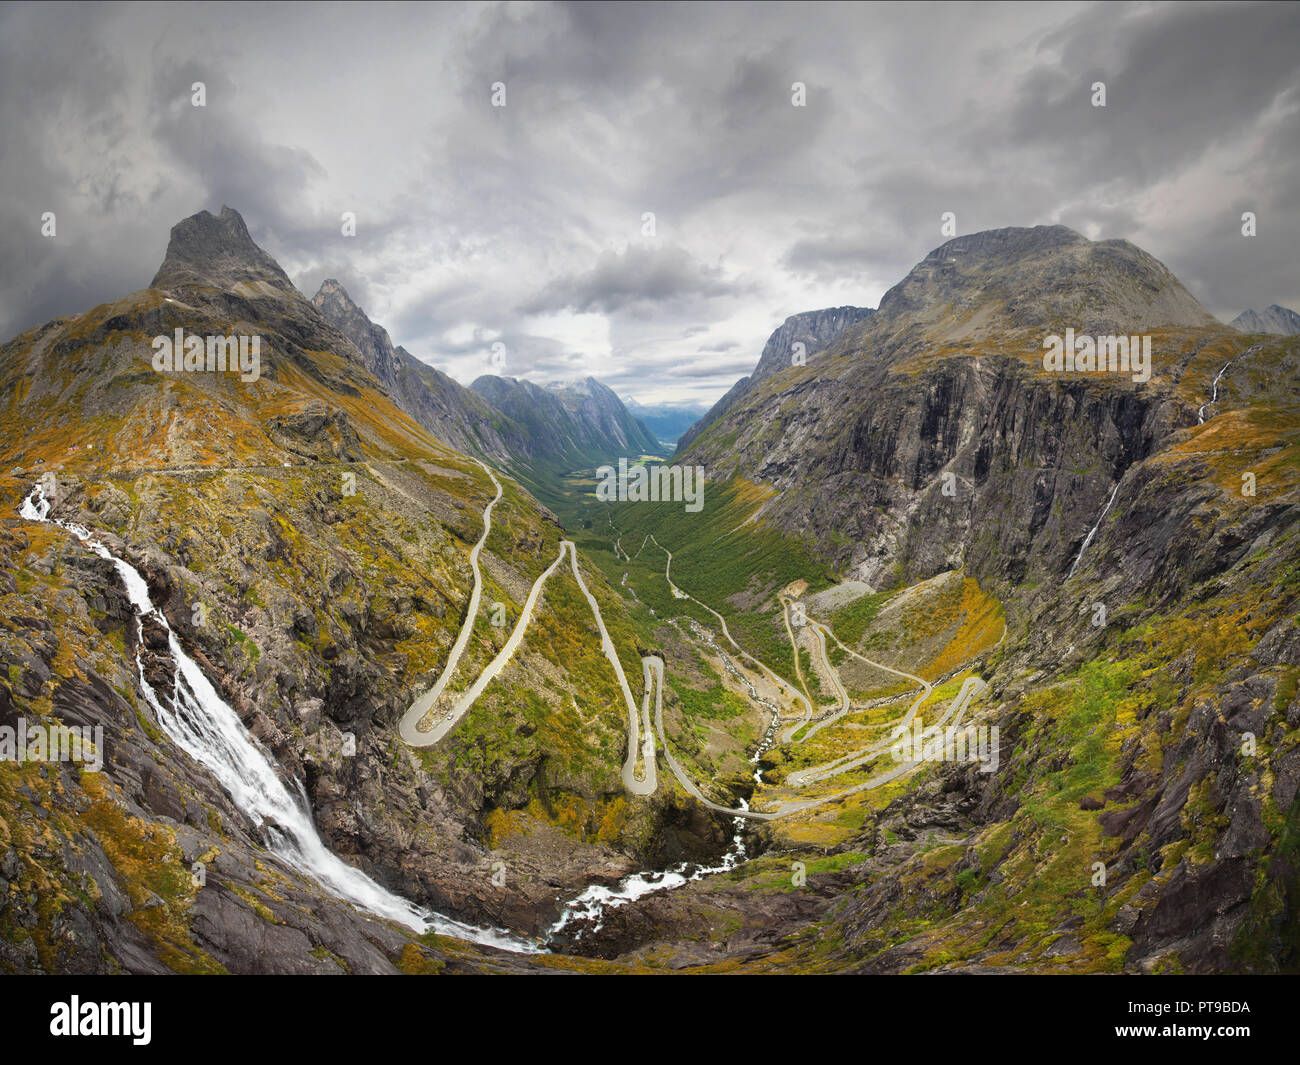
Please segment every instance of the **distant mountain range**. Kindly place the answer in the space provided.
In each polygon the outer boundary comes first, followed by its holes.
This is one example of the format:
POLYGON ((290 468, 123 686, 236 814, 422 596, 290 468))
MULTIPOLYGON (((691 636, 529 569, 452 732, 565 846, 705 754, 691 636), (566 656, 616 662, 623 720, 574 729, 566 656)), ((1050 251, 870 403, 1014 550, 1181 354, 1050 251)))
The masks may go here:
POLYGON ((1300 314, 1287 308, 1274 304, 1262 311, 1248 310, 1239 315, 1230 323, 1232 327, 1247 333, 1266 333, 1280 335, 1300 335, 1300 314))
POLYGON ((526 381, 488 375, 478 378, 468 389, 399 347, 395 348, 385 330, 371 321, 336 280, 325 280, 312 302, 326 319, 348 337, 362 354, 367 368, 386 386, 395 403, 446 443, 461 450, 481 454, 503 464, 543 461, 560 465, 582 465, 625 454, 656 453, 662 450, 652 431, 630 414, 613 391, 592 377, 572 383, 538 386, 526 381))
POLYGON ((472 382, 471 390, 511 421, 516 451, 531 459, 542 459, 577 464, 598 460, 613 454, 657 453, 661 448, 649 429, 630 414, 614 392, 591 376, 575 383, 541 386, 513 378, 485 375, 472 382))

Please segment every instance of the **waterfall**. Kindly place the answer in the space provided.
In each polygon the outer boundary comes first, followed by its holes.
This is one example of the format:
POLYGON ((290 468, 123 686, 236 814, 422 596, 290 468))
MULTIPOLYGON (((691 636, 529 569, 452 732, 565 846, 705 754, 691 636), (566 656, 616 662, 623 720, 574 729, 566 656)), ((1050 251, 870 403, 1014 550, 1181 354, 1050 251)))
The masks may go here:
POLYGON ((1102 522, 1114 503, 1118 490, 1119 482, 1117 482, 1111 494, 1096 523, 1087 535, 1067 575, 1067 579, 1072 576, 1085 552, 1095 536, 1102 522))
POLYGON ((85 526, 48 517, 51 505, 38 484, 20 506, 19 514, 25 519, 56 524, 77 536, 91 551, 114 564, 136 613, 138 648, 143 649, 143 620, 149 616, 164 628, 176 669, 170 710, 148 683, 140 650, 136 659, 139 683, 162 728, 181 749, 212 773, 238 808, 262 829, 269 850, 336 896, 371 913, 422 933, 430 931, 514 952, 537 953, 536 944, 502 930, 474 927, 424 908, 394 894, 328 850, 317 832, 300 782, 292 792, 282 779, 269 755, 245 729, 234 710, 222 699, 194 660, 184 651, 162 612, 153 605, 146 582, 138 570, 109 551, 85 526))
POLYGON ((1217 394, 1219 382, 1228 368, 1234 360, 1229 360, 1221 369, 1214 379, 1212 387, 1212 394, 1210 400, 1198 408, 1197 416, 1199 425, 1205 422, 1204 413, 1208 407, 1214 405, 1217 401, 1217 394))

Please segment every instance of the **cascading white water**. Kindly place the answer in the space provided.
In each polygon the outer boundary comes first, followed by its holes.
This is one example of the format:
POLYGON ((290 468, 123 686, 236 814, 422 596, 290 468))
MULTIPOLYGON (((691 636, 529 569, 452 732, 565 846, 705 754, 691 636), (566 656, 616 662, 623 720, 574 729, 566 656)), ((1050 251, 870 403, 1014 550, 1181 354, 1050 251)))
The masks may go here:
POLYGON ((1229 360, 1221 369, 1213 380, 1211 398, 1204 404, 1199 407, 1197 412, 1198 424, 1203 424, 1205 420, 1204 413, 1207 408, 1217 403, 1217 393, 1219 383, 1224 374, 1234 360, 1229 360))
POLYGON ((285 785, 268 754, 245 729, 234 710, 220 697, 197 664, 185 653, 162 612, 153 605, 146 581, 134 567, 114 555, 83 526, 49 517, 51 504, 38 484, 20 506, 19 514, 25 519, 56 524, 77 536, 91 551, 114 564, 137 614, 138 646, 143 648, 143 621, 150 616, 165 629, 176 670, 170 710, 146 680, 142 655, 136 652, 140 685, 161 726, 177 745, 211 772, 235 803, 265 833, 267 847, 299 871, 311 877, 335 895, 370 912, 423 933, 430 931, 514 952, 539 953, 538 945, 502 930, 474 927, 424 908, 394 894, 328 850, 318 834, 299 782, 297 796, 285 785))
MULTIPOLYGON (((745 860, 746 851, 743 840, 744 818, 736 817, 734 821, 736 829, 731 846, 715 866, 698 866, 689 860, 667 870, 640 872, 629 875, 613 887, 593 884, 566 905, 560 917, 548 931, 545 942, 549 942, 571 924, 582 923, 597 932, 603 925, 603 916, 605 912, 654 893, 673 889, 708 876, 729 871, 745 860)), ((738 802, 741 809, 748 809, 748 803, 741 797, 738 802)))
POLYGON ((1111 508, 1118 492, 1119 482, 1117 482, 1106 505, 1103 509, 1096 523, 1088 533, 1067 575, 1067 579, 1072 576, 1084 554, 1097 533, 1102 522, 1111 508))
MULTIPOLYGON (((550 943, 555 936, 571 925, 582 923, 585 930, 598 931, 603 925, 604 913, 654 893, 671 890, 705 877, 731 871, 746 859, 744 836, 745 818, 737 817, 733 819, 735 829, 731 846, 714 866, 698 866, 689 860, 667 870, 638 872, 625 877, 615 886, 591 885, 581 894, 566 904, 560 916, 548 931, 545 942, 550 943)), ((780 716, 780 709, 760 698, 756 689, 732 664, 709 634, 690 619, 695 634, 708 642, 730 670, 749 687, 754 699, 770 708, 774 717, 749 760, 756 767, 753 776, 756 785, 762 785, 761 757, 775 742, 780 716)), ((738 796, 738 809, 749 810, 748 801, 738 796)))

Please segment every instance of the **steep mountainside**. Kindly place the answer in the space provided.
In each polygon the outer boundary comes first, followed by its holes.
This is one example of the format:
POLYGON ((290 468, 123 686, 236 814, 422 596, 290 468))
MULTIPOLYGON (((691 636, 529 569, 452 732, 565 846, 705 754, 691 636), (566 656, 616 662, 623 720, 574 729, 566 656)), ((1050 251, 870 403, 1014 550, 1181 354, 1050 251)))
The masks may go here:
POLYGON ((651 432, 640 422, 631 416, 613 391, 591 377, 568 385, 554 385, 544 388, 523 380, 486 375, 474 380, 471 389, 522 429, 522 435, 515 445, 517 457, 574 466, 601 461, 620 454, 657 453, 661 448, 651 432))
POLYGON ((327 279, 312 300, 312 305, 354 344, 363 357, 364 363, 400 408, 446 444, 468 453, 478 453, 504 464, 512 454, 503 437, 516 436, 518 431, 469 389, 410 354, 404 347, 394 347, 386 330, 369 319, 336 280, 327 279))
MULTIPOLYGON (((781 370, 742 396, 680 456, 710 469, 714 496, 747 501, 694 519, 666 508, 651 522, 631 514, 620 529, 626 544, 644 528, 674 552, 673 578, 690 589, 712 579, 714 601, 780 612, 772 577, 808 600, 857 651, 909 670, 944 615, 929 607, 877 630, 871 619, 932 586, 949 587, 972 619, 989 612, 979 599, 990 591, 1005 609, 1006 633, 972 658, 987 684, 984 721, 1001 729, 1001 766, 995 773, 941 761, 918 772, 908 788, 813 819, 820 829, 777 826, 766 874, 760 863, 740 887, 718 881, 621 911, 607 932, 609 956, 641 950, 646 926, 680 943, 709 932, 708 914, 732 910, 756 887, 776 891, 782 865, 809 855, 811 838, 841 858, 818 883, 824 907, 806 933, 789 936, 770 965, 887 972, 955 968, 1076 971, 1295 970, 1297 793, 1300 778, 1300 341, 1247 337, 1214 321, 1158 261, 1124 241, 1091 242, 1059 226, 974 234, 939 247, 887 294, 871 320, 843 334, 814 364, 781 370), (1151 376, 1044 370, 1045 338, 1065 332, 1152 336, 1151 376), (799 574, 770 562, 767 584, 723 571, 714 544, 736 545, 741 534, 784 538, 818 560, 799 574), (830 587, 819 564, 841 575, 830 587)), ((804 762, 788 734, 770 756, 774 775, 804 762)), ((803 671, 824 674, 816 649, 803 671)), ((951 659, 959 680, 972 652, 951 659)))
MULTIPOLYGON (((527 968, 526 958, 461 946, 454 952, 334 899, 275 852, 276 823, 258 823, 173 736, 136 671, 171 714, 180 714, 174 653, 158 617, 137 623, 117 569, 65 530, 18 517, 19 503, 41 482, 56 518, 82 524, 141 572, 177 640, 305 799, 324 844, 388 889, 451 916, 539 934, 593 878, 719 850, 727 839, 719 823, 667 784, 644 800, 627 795, 619 777, 627 741, 627 714, 569 563, 546 586, 542 605, 551 633, 531 634, 445 743, 415 750, 397 741, 396 721, 441 672, 475 584, 469 560, 494 489, 487 472, 398 409, 359 348, 297 292, 228 208, 180 223, 154 287, 30 331, 0 348, 0 510, 0 724, 64 722, 105 728, 104 773, 82 772, 76 764, 0 763, 0 971, 368 971, 527 968), (257 376, 206 368, 155 370, 153 337, 256 335, 260 359, 257 376), (511 870, 508 890, 492 873, 494 862, 511 870), (207 866, 205 883, 191 881, 193 862, 207 866)), ((502 491, 482 553, 483 603, 451 691, 462 690, 503 647, 535 579, 555 561, 562 533, 545 510, 501 472, 502 491)), ((640 673, 634 634, 618 596, 594 570, 583 575, 630 675, 640 673)))
POLYGON ((807 361, 821 353, 833 340, 847 329, 866 319, 875 312, 871 309, 845 306, 801 313, 790 316, 771 335, 765 345, 753 374, 740 380, 700 419, 681 435, 678 441, 678 450, 684 450, 711 424, 724 415, 737 401, 760 383, 793 364, 796 343, 804 346, 803 356, 807 361))
POLYGON ((1300 314, 1287 308, 1274 304, 1262 311, 1248 310, 1239 315, 1229 324, 1244 333, 1264 333, 1280 335, 1293 335, 1300 334, 1300 314))
POLYGON ((812 365, 787 368, 751 390, 686 451, 721 476, 740 475, 779 489, 762 517, 819 544, 830 562, 872 585, 906 576, 919 580, 960 561, 996 569, 1003 580, 1038 579, 1072 556, 1121 473, 1171 431, 1195 422, 1197 405, 1210 397, 1205 378, 1250 345, 1207 314, 1161 264, 1124 241, 1091 242, 1059 226, 958 237, 931 253, 883 298, 879 311, 862 326, 843 335, 812 365), (1044 337, 1069 329, 1090 335, 1150 333, 1154 359, 1150 383, 1134 384, 1131 374, 1049 373, 1043 370, 1044 337), (943 493, 943 473, 962 486, 955 496, 943 493))

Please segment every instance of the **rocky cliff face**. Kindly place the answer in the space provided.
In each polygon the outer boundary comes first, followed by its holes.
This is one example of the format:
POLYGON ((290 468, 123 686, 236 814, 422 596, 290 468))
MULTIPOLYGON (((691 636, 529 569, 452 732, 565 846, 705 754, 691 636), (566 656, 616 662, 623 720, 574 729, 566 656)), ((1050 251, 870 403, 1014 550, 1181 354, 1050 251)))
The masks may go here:
POLYGON ((1229 324, 1244 333, 1264 333, 1280 335, 1293 335, 1300 334, 1300 314, 1287 308, 1274 304, 1262 311, 1248 310, 1239 315, 1229 324))
POLYGON ((814 358, 850 327, 864 321, 875 313, 873 309, 845 306, 800 313, 791 316, 768 338, 755 369, 749 378, 752 387, 793 365, 795 344, 803 344, 805 358, 814 358))
POLYGON ((812 365, 782 369, 750 387, 688 452, 719 476, 744 476, 780 490, 762 517, 819 545, 836 566, 874 585, 923 579, 963 561, 982 575, 1008 582, 1037 579, 1067 566, 1121 474, 1176 430, 1196 422, 1196 404, 1209 397, 1204 375, 1243 349, 1156 260, 1125 242, 1092 243, 1061 226, 959 237, 933 252, 887 293, 877 314, 841 336, 812 365), (1127 375, 1046 374, 1041 363, 1043 335, 1072 326, 1078 333, 1153 333, 1154 363, 1152 382, 1138 386, 1127 375))
POLYGON ((872 309, 847 306, 800 313, 790 316, 767 340, 754 373, 740 380, 700 419, 681 435, 677 449, 684 450, 709 426, 725 414, 742 396, 759 383, 793 365, 796 344, 802 344, 804 359, 812 359, 822 352, 838 335, 875 313, 872 309))

